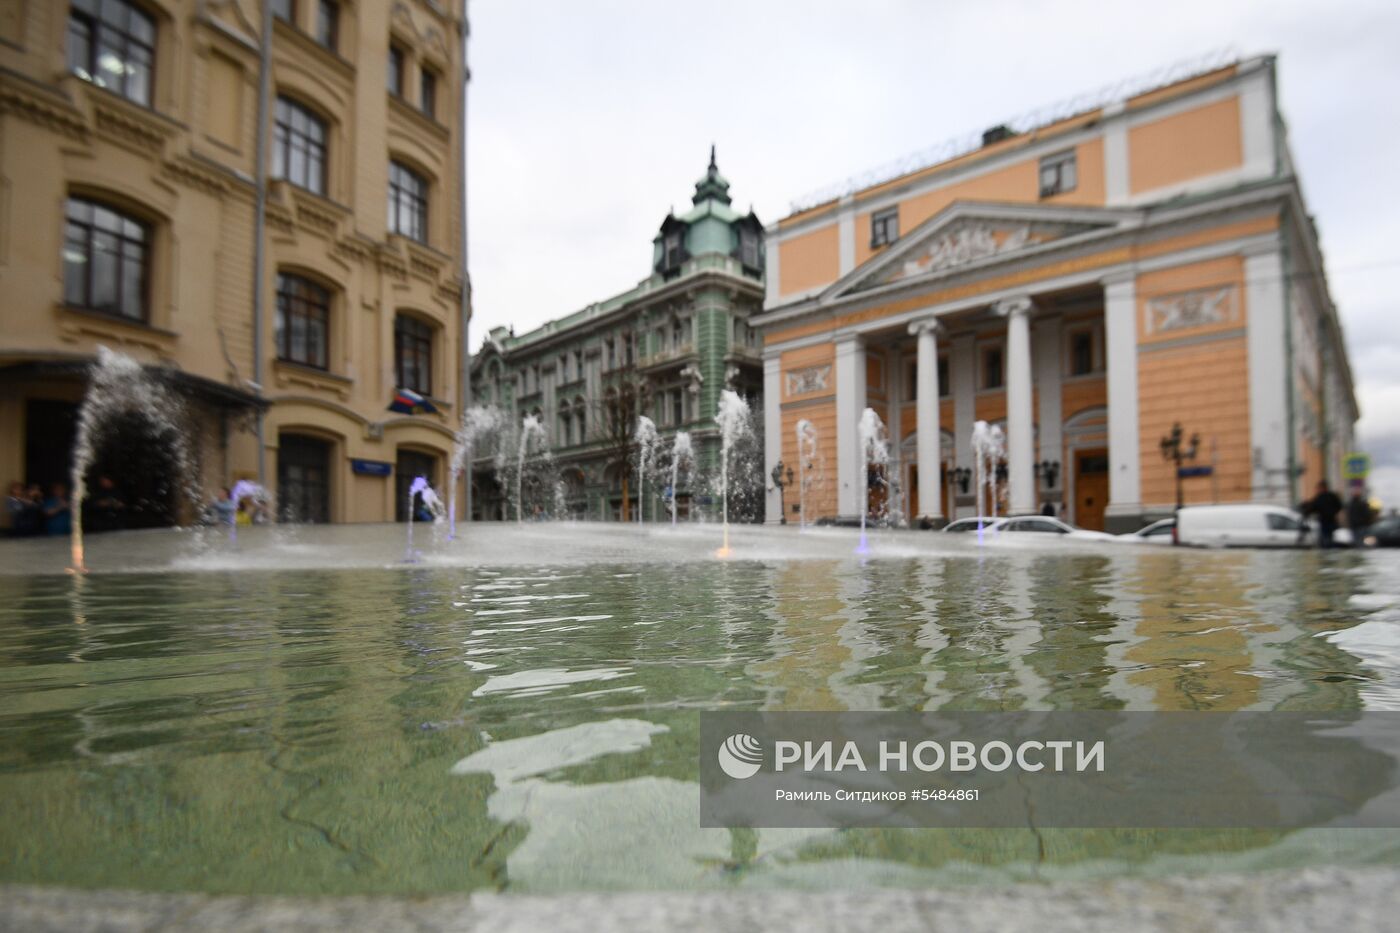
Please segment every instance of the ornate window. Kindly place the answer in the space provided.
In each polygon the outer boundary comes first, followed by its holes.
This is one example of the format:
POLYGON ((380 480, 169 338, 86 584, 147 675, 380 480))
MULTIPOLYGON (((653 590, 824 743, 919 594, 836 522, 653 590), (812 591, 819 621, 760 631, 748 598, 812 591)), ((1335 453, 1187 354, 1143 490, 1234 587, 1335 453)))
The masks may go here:
POLYGON ((397 97, 403 97, 404 81, 404 68, 405 58, 403 50, 398 45, 390 45, 387 62, 387 88, 389 93, 397 97))
POLYGON ((64 249, 64 300, 67 304, 104 312, 139 321, 147 321, 150 229, 142 222, 104 204, 80 198, 71 198, 67 201, 64 249))
POLYGON ((983 377, 982 388, 987 390, 1003 388, 1004 383, 1003 360, 1001 347, 985 349, 982 356, 983 370, 983 377))
POLYGON ((339 4, 334 0, 318 0, 316 28, 316 41, 331 51, 337 51, 339 16, 339 4))
POLYGON ((319 195, 324 195, 326 190, 326 149, 327 131, 325 122, 300 103, 285 97, 278 97, 275 107, 273 153, 273 175, 319 195))
POLYGON ((395 320, 395 368, 398 385, 424 395, 432 395, 432 359, 433 329, 431 325, 419 319, 399 313, 395 320))
POLYGON ((875 248, 895 242, 899 238, 898 207, 893 207, 871 214, 871 248, 875 248))
POLYGON ((1074 190, 1077 186, 1077 165, 1075 150, 1068 150, 1042 158, 1039 165, 1040 197, 1044 198, 1074 190))
POLYGON ((760 238, 757 232, 748 228, 741 228, 739 232, 739 252, 741 264, 750 269, 762 269, 762 260, 760 246, 760 238))
POLYGON ((69 69, 80 77, 142 105, 150 106, 154 62, 155 24, 154 19, 136 5, 125 0, 73 0, 68 20, 67 57, 69 69))
POLYGON ((427 68, 422 68, 420 76, 421 80, 420 87, 420 111, 431 118, 435 118, 436 112, 436 101, 437 79, 436 73, 427 68))
POLYGON ((428 183, 423 177, 397 161, 391 161, 389 176, 389 232, 403 235, 423 243, 427 243, 427 199, 428 183))
POLYGON ((277 277, 275 336, 279 359, 321 369, 328 368, 330 296, 328 289, 298 275, 279 273, 277 277))

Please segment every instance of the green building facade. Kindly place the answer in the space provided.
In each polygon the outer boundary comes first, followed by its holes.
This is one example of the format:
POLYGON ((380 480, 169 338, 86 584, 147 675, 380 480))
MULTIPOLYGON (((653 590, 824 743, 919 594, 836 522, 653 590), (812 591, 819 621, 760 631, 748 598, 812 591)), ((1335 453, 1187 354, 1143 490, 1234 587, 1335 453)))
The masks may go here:
MULTIPOLYGON (((695 464, 676 486, 678 515, 688 517, 716 509, 711 480, 719 472, 720 440, 715 418, 722 389, 731 389, 748 399, 755 418, 761 417, 761 340, 748 321, 761 311, 764 293, 763 226, 752 211, 744 215, 732 207, 728 181, 718 172, 713 147, 707 172, 696 184, 690 211, 667 215, 654 239, 650 274, 629 290, 520 335, 505 326, 493 329, 471 363, 474 402, 499 407, 508 423, 505 436, 510 438, 527 415, 541 423, 551 452, 549 489, 525 487, 524 515, 566 512, 575 519, 637 520, 637 446, 634 441, 639 414, 653 419, 659 435, 658 482, 649 481, 642 512, 646 521, 670 517, 666 470, 676 432, 685 431, 691 436, 695 464)), ((473 516, 485 519, 516 517, 510 495, 513 484, 490 458, 480 455, 473 464, 473 516)))

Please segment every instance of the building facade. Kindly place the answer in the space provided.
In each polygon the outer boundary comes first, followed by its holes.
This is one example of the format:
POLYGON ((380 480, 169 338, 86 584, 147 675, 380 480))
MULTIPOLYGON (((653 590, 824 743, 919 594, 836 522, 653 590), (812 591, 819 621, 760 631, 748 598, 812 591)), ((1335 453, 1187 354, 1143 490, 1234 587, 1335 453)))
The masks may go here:
MULTIPOLYGON (((934 524, 974 513, 972 432, 978 420, 1003 427, 1006 448, 998 513, 1032 513, 1049 506, 1079 525, 1123 532, 1171 511, 1176 500, 1177 467, 1162 452, 1175 424, 1199 440, 1183 490, 1185 502, 1294 502, 1320 478, 1338 485, 1358 413, 1337 312, 1329 296, 1319 243, 1291 160, 1276 96, 1273 56, 1213 68, 1036 127, 994 127, 966 151, 874 184, 858 185, 797 211, 769 228, 767 294, 762 317, 767 466, 798 461, 797 422, 813 425, 823 479, 805 494, 810 519, 852 516, 888 496, 901 513, 934 524), (859 442, 859 420, 868 406, 888 425, 892 460, 882 476, 867 469, 859 442)), ((769 492, 768 521, 778 518, 778 494, 769 492)))
MULTIPOLYGON (((712 148, 710 165, 695 187, 692 209, 680 215, 667 214, 653 242, 651 273, 629 290, 518 336, 509 328, 494 328, 472 361, 473 400, 502 410, 512 430, 530 415, 542 425, 563 494, 545 490, 538 507, 551 512, 561 507, 574 517, 601 520, 635 520, 638 503, 635 435, 639 415, 655 421, 662 448, 669 451, 677 431, 691 434, 695 460, 675 491, 681 517, 710 504, 698 481, 717 470, 720 440, 715 420, 721 389, 730 388, 755 401, 761 385, 760 343, 749 322, 763 307, 764 231, 755 214, 735 211, 712 148)), ((479 459, 474 470, 474 513, 481 518, 514 518, 508 490, 492 463, 479 459)), ((646 521, 670 514, 664 487, 656 486, 642 502, 646 521)))
MULTIPOLYGON (((0 12, 0 477, 38 483, 67 480, 75 412, 99 345, 136 359, 175 392, 200 496, 248 478, 275 490, 282 517, 307 521, 381 521, 395 518, 405 471, 442 481, 460 406, 458 366, 464 311, 459 214, 465 24, 460 3, 407 0, 381 4, 338 0, 273 0, 265 134, 258 133, 264 7, 254 0, 16 0, 0 12), (265 135, 267 176, 261 293, 255 291, 259 135, 265 135), (432 399, 438 415, 396 416, 385 410, 400 386, 432 399)), ((170 502, 180 482, 143 480, 171 467, 154 449, 133 465, 130 452, 146 448, 138 415, 108 426, 103 467, 131 497, 163 496, 166 521, 194 506, 170 502)))

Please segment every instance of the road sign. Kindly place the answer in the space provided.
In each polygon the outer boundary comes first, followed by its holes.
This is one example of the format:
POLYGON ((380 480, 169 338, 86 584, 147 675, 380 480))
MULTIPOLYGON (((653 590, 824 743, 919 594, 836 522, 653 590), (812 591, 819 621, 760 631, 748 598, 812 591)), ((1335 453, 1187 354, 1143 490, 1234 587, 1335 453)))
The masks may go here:
POLYGON ((1343 466, 1344 478, 1350 480, 1365 479, 1369 472, 1370 462, 1369 454, 1361 453, 1350 453, 1345 456, 1343 466))
POLYGON ((1213 474, 1213 466, 1209 465, 1201 465, 1199 466, 1182 467, 1178 469, 1178 476, 1182 478, 1205 477, 1213 474))

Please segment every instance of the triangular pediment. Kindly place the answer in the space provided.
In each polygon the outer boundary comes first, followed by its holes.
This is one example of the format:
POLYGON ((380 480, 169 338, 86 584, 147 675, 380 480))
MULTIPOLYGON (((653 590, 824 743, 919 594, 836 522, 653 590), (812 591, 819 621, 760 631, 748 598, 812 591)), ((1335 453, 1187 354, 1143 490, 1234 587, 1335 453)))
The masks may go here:
POLYGON ((1093 208, 1070 208, 985 204, 964 202, 952 205, 905 235, 892 247, 875 256, 833 285, 825 297, 828 301, 846 295, 940 275, 1041 250, 1049 244, 1122 227, 1133 220, 1132 212, 1093 208))

